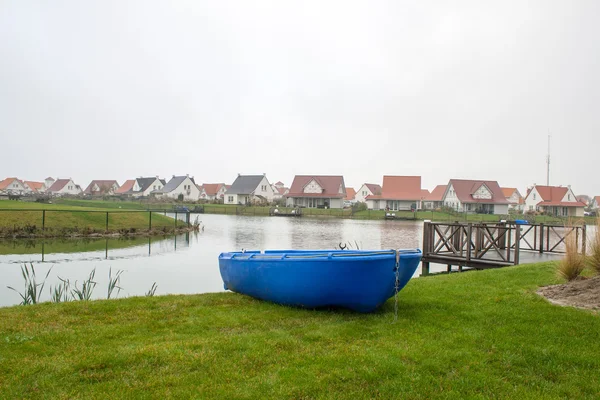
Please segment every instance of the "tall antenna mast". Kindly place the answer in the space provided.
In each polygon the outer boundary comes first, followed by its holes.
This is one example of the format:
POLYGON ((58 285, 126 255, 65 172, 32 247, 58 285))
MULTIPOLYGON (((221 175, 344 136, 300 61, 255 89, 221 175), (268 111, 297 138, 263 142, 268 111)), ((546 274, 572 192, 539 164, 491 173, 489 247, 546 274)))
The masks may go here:
POLYGON ((548 144, 547 163, 547 186, 550 186, 550 139, 551 137, 549 133, 548 135, 548 144))

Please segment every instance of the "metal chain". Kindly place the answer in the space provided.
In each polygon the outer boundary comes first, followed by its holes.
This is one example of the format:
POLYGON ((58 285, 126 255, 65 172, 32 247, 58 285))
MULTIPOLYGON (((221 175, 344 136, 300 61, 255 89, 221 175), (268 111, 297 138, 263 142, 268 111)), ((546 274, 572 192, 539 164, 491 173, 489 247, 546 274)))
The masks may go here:
POLYGON ((396 261, 395 270, 396 268, 395 275, 395 293, 394 318, 394 322, 396 322, 398 318, 398 303, 399 281, 399 263, 400 253, 397 249, 396 252, 396 261))

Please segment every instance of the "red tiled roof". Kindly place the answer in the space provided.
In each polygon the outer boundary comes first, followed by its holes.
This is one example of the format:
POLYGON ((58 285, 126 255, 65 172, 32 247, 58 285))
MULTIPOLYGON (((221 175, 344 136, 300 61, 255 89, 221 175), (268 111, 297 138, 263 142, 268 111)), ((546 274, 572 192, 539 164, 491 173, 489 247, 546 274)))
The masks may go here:
POLYGON ((516 188, 501 188, 504 195, 507 198, 511 197, 516 190, 516 188))
POLYGON ((203 184, 202 187, 205 191, 207 195, 212 196, 216 196, 218 192, 224 185, 223 183, 219 183, 215 184, 203 184))
POLYGON ((365 197, 369 199, 404 200, 420 200, 423 196, 421 190, 421 176, 383 176, 383 183, 381 195, 372 195, 365 197))
POLYGON ((7 178, 1 181, 0 182, 0 189, 5 189, 14 181, 18 179, 16 178, 7 178))
POLYGON ((377 184, 373 184, 365 183, 364 185, 370 190, 373 195, 380 195, 382 191, 382 187, 381 186, 377 184))
POLYGON ((86 191, 83 192, 88 194, 92 193, 92 187, 93 187, 95 183, 99 188, 97 192, 101 193, 108 192, 108 188, 109 189, 116 183, 118 187, 118 184, 116 180, 93 180, 88 186, 85 190, 86 191))
POLYGON ((70 180, 71 179, 57 179, 48 190, 50 192, 57 192, 61 190, 67 185, 70 180))
POLYGON ((568 192, 568 187, 546 186, 534 186, 543 201, 548 202, 560 202, 568 192))
POLYGON ((126 180, 120 188, 115 191, 116 192, 114 193, 121 194, 128 192, 132 190, 134 185, 135 185, 135 179, 133 180, 126 180))
POLYGON ((43 182, 25 181, 25 184, 30 187, 33 191, 38 191, 42 189, 44 184, 43 182))
POLYGON ((425 189, 421 189, 421 197, 424 201, 430 194, 429 190, 425 189))
POLYGON ((346 191, 346 195, 345 200, 354 200, 355 198, 356 192, 354 188, 348 188, 347 186, 346 191))
POLYGON ((463 203, 510 204, 509 203, 500 187, 497 181, 467 180, 455 179, 451 179, 449 183, 454 189, 459 200, 463 203), (483 184, 488 188, 492 195, 492 199, 476 199, 472 196, 483 184))
POLYGON ((277 187, 277 189, 280 195, 285 195, 288 190, 289 192, 289 188, 285 187, 277 187))
POLYGON ((595 196, 594 199, 597 205, 600 205, 600 196, 595 196))
POLYGON ((445 192, 447 188, 447 185, 439 185, 434 188, 434 189, 425 200, 428 201, 434 201, 439 202, 443 200, 443 197, 445 192))
POLYGON ((343 176, 327 176, 319 175, 315 176, 303 175, 296 175, 294 179, 289 192, 286 196, 289 197, 316 197, 339 198, 345 198, 345 193, 339 193, 340 185, 345 191, 343 176), (324 191, 321 193, 304 193, 304 187, 313 180, 315 180, 324 191))
POLYGON ((278 186, 283 186, 284 184, 280 181, 277 182, 273 185, 278 186))

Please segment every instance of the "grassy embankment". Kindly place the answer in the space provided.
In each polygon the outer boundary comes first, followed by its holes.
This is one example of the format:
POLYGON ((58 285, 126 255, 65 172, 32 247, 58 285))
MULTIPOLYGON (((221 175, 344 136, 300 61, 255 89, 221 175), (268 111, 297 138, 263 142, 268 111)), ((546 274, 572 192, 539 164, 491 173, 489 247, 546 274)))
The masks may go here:
POLYGON ((555 263, 541 264, 423 278, 411 281, 399 296, 398 322, 393 323, 393 298, 377 313, 365 315, 342 311, 312 311, 283 307, 231 293, 160 297, 20 306, 0 309, 0 398, 113 398, 115 394, 122 398, 422 398, 600 398, 600 340, 600 319, 596 313, 551 305, 534 293, 537 287, 557 282, 555 263))
POLYGON ((107 247, 112 250, 130 247, 139 245, 148 244, 149 237, 131 236, 126 237, 112 238, 79 238, 75 239, 67 238, 47 238, 42 240, 38 239, 0 239, 0 255, 13 254, 40 254, 42 251, 42 241, 44 254, 59 253, 67 253, 90 252, 103 250, 107 247))
MULTIPOLYGON (((84 207, 65 204, 47 204, 11 201, 0 201, 0 236, 27 235, 63 236, 75 234, 87 234, 113 232, 127 232, 131 234, 141 231, 147 231, 149 226, 149 214, 141 212, 131 212, 131 210, 118 210, 114 208, 100 207, 84 207), (45 231, 42 233, 42 210, 46 210, 45 219, 45 231), (108 231, 106 227, 107 216, 105 211, 109 211, 108 218, 108 231), (12 211, 17 209, 26 211, 12 211)), ((158 213, 152 213, 152 230, 157 231, 172 231, 175 226, 175 220, 158 213)), ((177 221, 178 228, 185 226, 185 221, 177 221)))
MULTIPOLYGON (((417 211, 416 213, 408 211, 395 211, 396 216, 400 218, 423 220, 430 220, 438 222, 448 221, 475 222, 498 222, 503 219, 513 220, 518 219, 526 219, 538 223, 545 223, 562 224, 567 223, 567 219, 541 215, 533 217, 516 214, 512 215, 466 214, 453 214, 437 211, 417 211)), ((173 203, 165 203, 167 204, 142 202, 65 199, 58 199, 59 204, 87 207, 94 207, 128 209, 173 209, 173 203)), ((325 209, 306 208, 302 209, 303 216, 326 217, 337 217, 359 219, 369 219, 376 220, 385 218, 386 210, 365 210, 354 213, 349 209, 325 209)), ((204 204, 205 213, 236 215, 269 215, 269 210, 273 207, 249 207, 234 205, 212 204, 204 204)), ((596 224, 596 217, 575 218, 590 224, 596 224)), ((198 204, 180 204, 191 209, 198 204)), ((279 207, 282 213, 292 209, 279 207)))

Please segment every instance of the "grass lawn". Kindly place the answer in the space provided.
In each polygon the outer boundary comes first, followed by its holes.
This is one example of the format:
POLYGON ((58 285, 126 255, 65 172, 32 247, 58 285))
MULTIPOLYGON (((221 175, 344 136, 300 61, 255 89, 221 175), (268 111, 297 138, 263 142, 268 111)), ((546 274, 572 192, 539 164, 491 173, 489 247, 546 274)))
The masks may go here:
POLYGON ((366 315, 342 311, 313 311, 283 307, 231 293, 127 299, 0 308, 0 398, 238 398, 251 399, 274 398, 404 398, 499 398, 522 399, 559 398, 600 398, 600 319, 597 313, 553 306, 535 294, 536 287, 557 282, 553 262, 493 270, 413 279, 399 295, 399 320, 393 323, 393 299, 377 313, 366 315))
POLYGON ((104 250, 108 244, 109 249, 120 249, 149 243, 147 237, 133 236, 131 237, 109 238, 100 238, 62 239, 58 238, 42 239, 8 239, 0 240, 0 255, 13 254, 40 254, 42 251, 42 243, 44 244, 44 254, 59 253, 90 252, 95 251, 104 250))
MULTIPOLYGON (((11 201, 0 201, 0 228, 10 229, 21 228, 29 225, 37 230, 41 230, 42 224, 42 210, 46 210, 45 219, 45 226, 48 230, 73 229, 87 229, 100 232, 104 232, 106 228, 106 213, 97 211, 109 211, 108 222, 108 231, 115 231, 134 228, 140 230, 148 229, 149 223, 149 214, 144 212, 130 212, 133 210, 117 210, 113 208, 81 207, 65 204, 48 204, 11 201), (67 212, 62 210, 73 210, 73 212, 67 212), (17 209, 26 211, 13 211, 17 209)), ((174 227, 175 220, 159 213, 153 213, 152 218, 152 228, 174 227)), ((178 221, 178 226, 185 226, 185 221, 178 221)))

